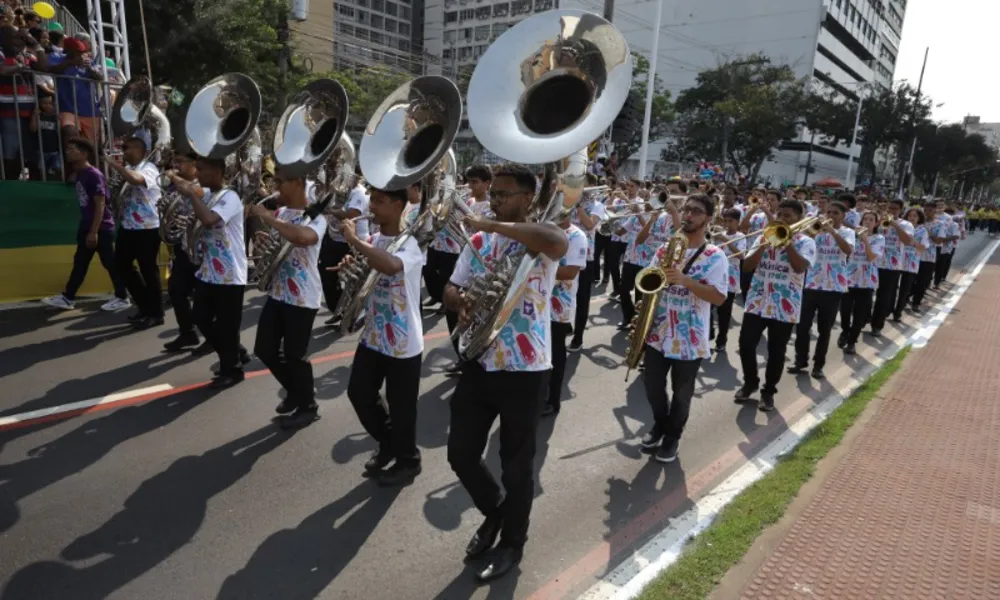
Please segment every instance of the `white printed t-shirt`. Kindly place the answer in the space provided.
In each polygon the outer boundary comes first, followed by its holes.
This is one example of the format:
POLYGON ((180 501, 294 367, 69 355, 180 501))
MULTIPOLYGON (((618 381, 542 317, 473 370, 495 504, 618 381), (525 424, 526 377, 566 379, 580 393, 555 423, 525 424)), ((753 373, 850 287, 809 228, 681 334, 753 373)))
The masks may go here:
MULTIPOLYGON (((686 287, 679 285, 671 285, 663 291, 646 344, 661 352, 665 357, 677 360, 692 360, 710 357, 709 336, 709 326, 711 319, 711 303, 696 296, 686 287)), ((691 266, 687 275, 698 282, 712 286, 725 295, 728 289, 728 262, 725 254, 719 247, 709 244, 691 266)), ((688 248, 683 260, 676 268, 683 270, 698 248, 688 248)), ((656 252, 651 264, 659 264, 666 250, 666 245, 662 245, 656 252)))
MULTIPOLYGON (((806 289, 822 291, 847 292, 849 286, 848 271, 848 262, 850 253, 844 253, 836 242, 833 235, 824 231, 816 235, 814 239, 816 247, 816 258, 807 273, 805 285, 806 289)), ((843 226, 836 232, 850 245, 852 253, 855 246, 855 231, 843 226)))
MULTIPOLYGON (((362 216, 368 214, 369 204, 369 196, 363 185, 359 184, 350 191, 347 202, 344 207, 344 210, 358 210, 362 216)), ((333 241, 346 242, 340 230, 340 220, 335 218, 330 218, 328 222, 328 234, 333 241)), ((356 234, 359 239, 366 240, 369 238, 369 220, 365 219, 360 219, 355 222, 356 228, 356 234)))
MULTIPOLYGON (((551 297, 552 321, 562 323, 571 323, 575 320, 576 299, 579 283, 579 273, 571 280, 556 280, 551 297)), ((568 249, 566 254, 559 262, 559 266, 571 266, 586 268, 587 262, 587 238, 583 231, 575 225, 571 225, 566 231, 568 242, 568 249)))
MULTIPOLYGON (((305 226, 314 231, 318 238, 316 243, 309 246, 293 246, 278 268, 268 295, 275 300, 294 306, 315 309, 320 309, 322 288, 318 264, 320 249, 326 226, 326 218, 320 214, 305 226)), ((295 225, 301 225, 305 217, 304 210, 281 207, 275 215, 277 219, 295 225)))
POLYGON ((244 207, 238 195, 232 189, 224 188, 218 192, 218 199, 213 203, 214 194, 208 191, 202 201, 215 213, 221 217, 221 221, 213 227, 204 227, 200 238, 197 243, 202 251, 203 260, 196 274, 199 280, 206 283, 225 285, 247 285, 247 262, 244 238, 244 207))
MULTIPOLYGON (((365 308, 365 324, 359 340, 362 345, 390 357, 403 359, 422 354, 424 346, 422 323, 419 306, 421 271, 424 260, 417 240, 410 236, 393 255, 403 262, 403 270, 391 276, 380 273, 365 308)), ((379 233, 374 236, 372 245, 385 251, 396 237, 379 233)))
MULTIPOLYGON (((551 313, 550 297, 555 284, 558 262, 541 253, 529 274, 527 287, 522 297, 520 306, 515 308, 500 334, 479 359, 480 365, 487 371, 544 371, 552 368, 550 327, 551 313)), ((462 250, 450 280, 451 284, 467 289, 475 279, 483 277, 486 271, 481 263, 472 256, 473 248, 479 251, 491 269, 505 256, 510 256, 524 249, 523 244, 495 233, 478 232, 471 237, 472 248, 467 247, 462 250)))
POLYGON ((126 167, 130 172, 137 173, 143 177, 146 186, 129 186, 129 192, 124 201, 121 223, 122 228, 129 230, 143 230, 159 228, 160 224, 157 208, 162 192, 158 183, 159 170, 151 163, 144 161, 134 168, 126 167))
MULTIPOLYGON (((747 298, 745 312, 765 318, 788 323, 798 323, 800 318, 805 274, 795 272, 792 268, 786 250, 771 247, 764 250, 754 274, 747 298)), ((795 234, 793 244, 797 251, 806 261, 810 267, 815 262, 816 248, 814 239, 802 234, 795 234)), ((759 247, 761 243, 759 239, 754 248, 759 247)))

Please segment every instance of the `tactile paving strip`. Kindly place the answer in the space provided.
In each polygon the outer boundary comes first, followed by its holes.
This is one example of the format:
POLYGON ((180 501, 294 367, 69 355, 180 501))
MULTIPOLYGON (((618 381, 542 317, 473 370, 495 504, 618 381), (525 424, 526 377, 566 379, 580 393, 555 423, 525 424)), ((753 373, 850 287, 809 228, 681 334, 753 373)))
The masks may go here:
POLYGON ((861 435, 741 594, 744 599, 774 598, 817 599, 1000 599, 1000 300, 1000 255, 991 260, 926 347, 913 353, 883 392, 885 401, 861 435))

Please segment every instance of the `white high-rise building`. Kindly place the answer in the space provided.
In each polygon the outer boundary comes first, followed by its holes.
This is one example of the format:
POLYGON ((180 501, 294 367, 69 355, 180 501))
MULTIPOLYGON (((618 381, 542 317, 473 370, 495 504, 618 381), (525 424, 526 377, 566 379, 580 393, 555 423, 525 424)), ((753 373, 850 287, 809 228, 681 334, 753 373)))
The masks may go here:
MULTIPOLYGON (((907 0, 664 0, 658 52, 657 75, 663 86, 675 95, 695 84, 698 72, 738 57, 758 53, 766 54, 773 62, 790 64, 798 76, 812 78, 814 86, 831 86, 853 105, 864 85, 892 86, 907 0)), ((552 8, 575 8, 603 14, 606 0, 433 0, 425 6, 424 49, 432 57, 439 57, 442 63, 431 71, 454 77, 472 68, 491 40, 525 17, 552 8)), ((656 0, 614 0, 613 21, 623 33, 633 51, 649 57, 655 20, 656 0)), ((760 173, 776 184, 784 182, 803 183, 812 135, 804 130, 797 139, 787 141, 760 173)), ((845 178, 850 149, 845 145, 834 148, 813 145, 811 182, 824 177, 845 178)), ((658 160, 664 144, 651 144, 649 160, 658 160)))

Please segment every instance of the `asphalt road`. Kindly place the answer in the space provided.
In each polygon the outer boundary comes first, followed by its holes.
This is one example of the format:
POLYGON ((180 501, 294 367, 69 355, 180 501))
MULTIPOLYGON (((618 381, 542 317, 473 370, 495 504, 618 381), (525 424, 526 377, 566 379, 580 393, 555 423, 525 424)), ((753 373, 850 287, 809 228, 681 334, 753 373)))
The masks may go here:
MULTIPOLYGON (((417 433, 425 470, 413 485, 399 490, 381 489, 360 474, 372 442, 362 431, 345 394, 354 341, 318 327, 312 347, 322 420, 291 435, 270 424, 279 386, 265 373, 218 394, 192 385, 207 381, 215 358, 161 355, 161 344, 175 335, 169 314, 166 328, 136 333, 120 323, 124 315, 104 315, 96 307, 60 314, 41 307, 0 311, 0 418, 166 382, 179 390, 149 401, 74 417, 0 428, 0 599, 251 599, 555 599, 580 593, 674 516, 683 511, 814 404, 913 331, 914 316, 886 329, 887 338, 877 341, 867 336, 859 356, 846 360, 832 347, 825 382, 784 376, 775 411, 769 416, 731 402, 739 381, 737 349, 738 309, 728 352, 705 363, 678 461, 663 467, 639 452, 637 437, 651 416, 636 376, 626 385, 620 361, 626 341, 613 327, 621 320, 618 304, 596 299, 583 351, 569 356, 567 393, 561 415, 541 424, 535 506, 525 559, 516 572, 490 586, 478 587, 462 562, 463 549, 481 519, 445 461, 449 400, 455 382, 442 374, 453 358, 442 317, 429 318, 417 433)), ((981 233, 964 242, 956 257, 953 278, 989 244, 981 233)), ((251 348, 262 298, 253 297, 244 313, 243 342, 251 348)), ((489 443, 489 462, 498 469, 496 435, 489 443)))

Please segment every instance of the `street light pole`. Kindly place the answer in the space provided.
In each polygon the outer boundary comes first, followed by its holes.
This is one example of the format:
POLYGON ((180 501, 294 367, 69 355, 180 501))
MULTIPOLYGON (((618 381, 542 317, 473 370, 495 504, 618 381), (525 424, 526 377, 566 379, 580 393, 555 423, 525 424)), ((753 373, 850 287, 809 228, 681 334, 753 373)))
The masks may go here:
POLYGON ((645 178, 648 151, 649 133, 651 122, 651 111, 653 98, 657 64, 659 35, 662 20, 663 4, 664 0, 654 0, 657 4, 655 22, 655 26, 653 30, 653 38, 651 48, 650 65, 647 80, 646 101, 641 141, 640 160, 639 164, 638 177, 641 180, 645 178))
MULTIPOLYGON (((915 105, 914 112, 914 132, 910 155, 906 169, 901 177, 898 197, 903 198, 904 187, 909 179, 912 184, 912 167, 915 155, 915 151, 917 142, 916 119, 916 112, 917 108, 915 105)), ((925 54, 922 68, 917 90, 917 97, 916 101, 919 105, 920 100, 923 80, 929 52, 929 47, 925 49, 925 54)))
MULTIPOLYGON (((852 172, 854 157, 860 126, 860 122, 862 114, 862 109, 864 101, 864 95, 865 89, 859 90, 859 97, 854 128, 852 137, 850 154, 848 160, 847 172, 844 183, 849 189, 853 189, 852 180, 852 172)), ((860 156, 857 158, 860 160, 860 156)))

